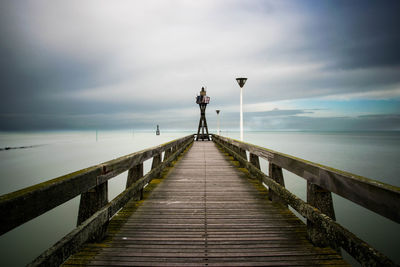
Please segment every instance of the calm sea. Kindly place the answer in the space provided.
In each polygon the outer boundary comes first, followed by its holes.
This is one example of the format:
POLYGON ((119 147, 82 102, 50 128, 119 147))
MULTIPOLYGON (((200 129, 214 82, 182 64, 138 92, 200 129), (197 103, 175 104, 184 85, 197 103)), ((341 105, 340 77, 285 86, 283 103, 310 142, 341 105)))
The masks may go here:
MULTIPOLYGON (((0 194, 4 194, 118 157, 191 134, 191 132, 163 132, 159 137, 152 132, 114 131, 84 132, 46 132, 24 133, 0 133, 0 148, 9 147, 34 146, 29 148, 5 150, 0 151, 0 194)), ((251 132, 245 134, 245 141, 278 151, 394 185, 400 186, 398 175, 400 168, 400 132, 251 132)), ((79 196, 64 204, 0 237, 0 266, 24 266, 69 232, 75 227, 79 201, 79 196)), ((400 256, 398 252, 400 245, 400 228, 398 224, 381 217, 334 194, 334 203, 337 221, 398 263, 400 263, 400 256)), ((284 172, 286 187, 302 199, 306 200, 306 181, 288 172, 284 172)), ((109 199, 111 200, 125 188, 126 172, 109 181, 109 199)), ((222 135, 237 139, 240 135, 236 132, 221 132, 222 135)), ((149 171, 151 161, 145 161, 145 171, 149 171)), ((261 161, 263 170, 266 171, 267 165, 266 161, 261 161)))

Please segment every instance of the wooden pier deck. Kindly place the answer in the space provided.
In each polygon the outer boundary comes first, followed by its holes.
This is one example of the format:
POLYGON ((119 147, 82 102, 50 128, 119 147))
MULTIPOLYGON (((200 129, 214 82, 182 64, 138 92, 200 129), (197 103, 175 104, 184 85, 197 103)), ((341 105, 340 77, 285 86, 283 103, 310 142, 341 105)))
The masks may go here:
POLYGON ((72 256, 65 262, 64 266, 86 265, 91 266, 265 266, 286 266, 325 265, 348 266, 333 249, 315 247, 305 238, 306 226, 284 206, 268 200, 266 189, 239 170, 228 156, 220 151, 214 142, 194 142, 191 148, 167 175, 165 179, 156 179, 147 187, 144 200, 140 201, 131 201, 110 221, 108 235, 102 243, 89 243, 78 253, 72 256))

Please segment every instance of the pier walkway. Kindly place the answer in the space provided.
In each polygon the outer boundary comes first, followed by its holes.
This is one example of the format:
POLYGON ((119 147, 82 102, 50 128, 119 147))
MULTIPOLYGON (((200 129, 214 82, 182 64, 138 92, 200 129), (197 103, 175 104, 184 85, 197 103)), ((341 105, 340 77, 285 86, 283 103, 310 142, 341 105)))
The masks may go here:
POLYGON ((89 243, 79 252, 70 257, 63 266, 87 265, 92 266, 213 266, 284 266, 325 265, 346 266, 346 262, 331 248, 319 248, 312 245, 306 238, 306 225, 297 218, 285 205, 268 201, 268 191, 257 181, 238 168, 232 158, 219 150, 214 142, 195 142, 163 179, 155 179, 145 188, 144 199, 139 201, 132 200, 112 218, 108 226, 108 233, 102 243, 89 243))

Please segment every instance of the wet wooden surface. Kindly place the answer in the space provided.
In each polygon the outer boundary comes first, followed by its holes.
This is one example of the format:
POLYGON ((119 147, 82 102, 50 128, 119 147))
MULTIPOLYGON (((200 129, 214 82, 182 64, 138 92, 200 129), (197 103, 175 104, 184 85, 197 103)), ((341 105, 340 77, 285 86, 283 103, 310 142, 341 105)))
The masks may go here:
POLYGON ((347 265, 333 249, 315 247, 305 239, 306 226, 287 209, 268 200, 267 191, 254 180, 249 179, 245 173, 237 169, 227 156, 218 150, 214 142, 204 142, 195 142, 193 146, 175 166, 165 179, 153 181, 147 188, 144 201, 132 201, 114 217, 110 223, 108 236, 103 243, 89 244, 80 252, 70 257, 65 266, 87 265, 92 266, 263 266, 347 265))

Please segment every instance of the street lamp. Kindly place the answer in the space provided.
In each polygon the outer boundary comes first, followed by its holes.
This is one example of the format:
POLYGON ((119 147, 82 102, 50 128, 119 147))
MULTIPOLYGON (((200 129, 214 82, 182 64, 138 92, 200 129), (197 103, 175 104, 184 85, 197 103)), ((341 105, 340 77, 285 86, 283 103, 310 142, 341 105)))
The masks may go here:
POLYGON ((243 141, 243 95, 243 89, 242 89, 247 80, 247 78, 236 78, 237 81, 240 87, 240 140, 243 141))
POLYGON ((220 135, 220 123, 219 116, 220 110, 216 110, 217 116, 217 135, 220 135))

